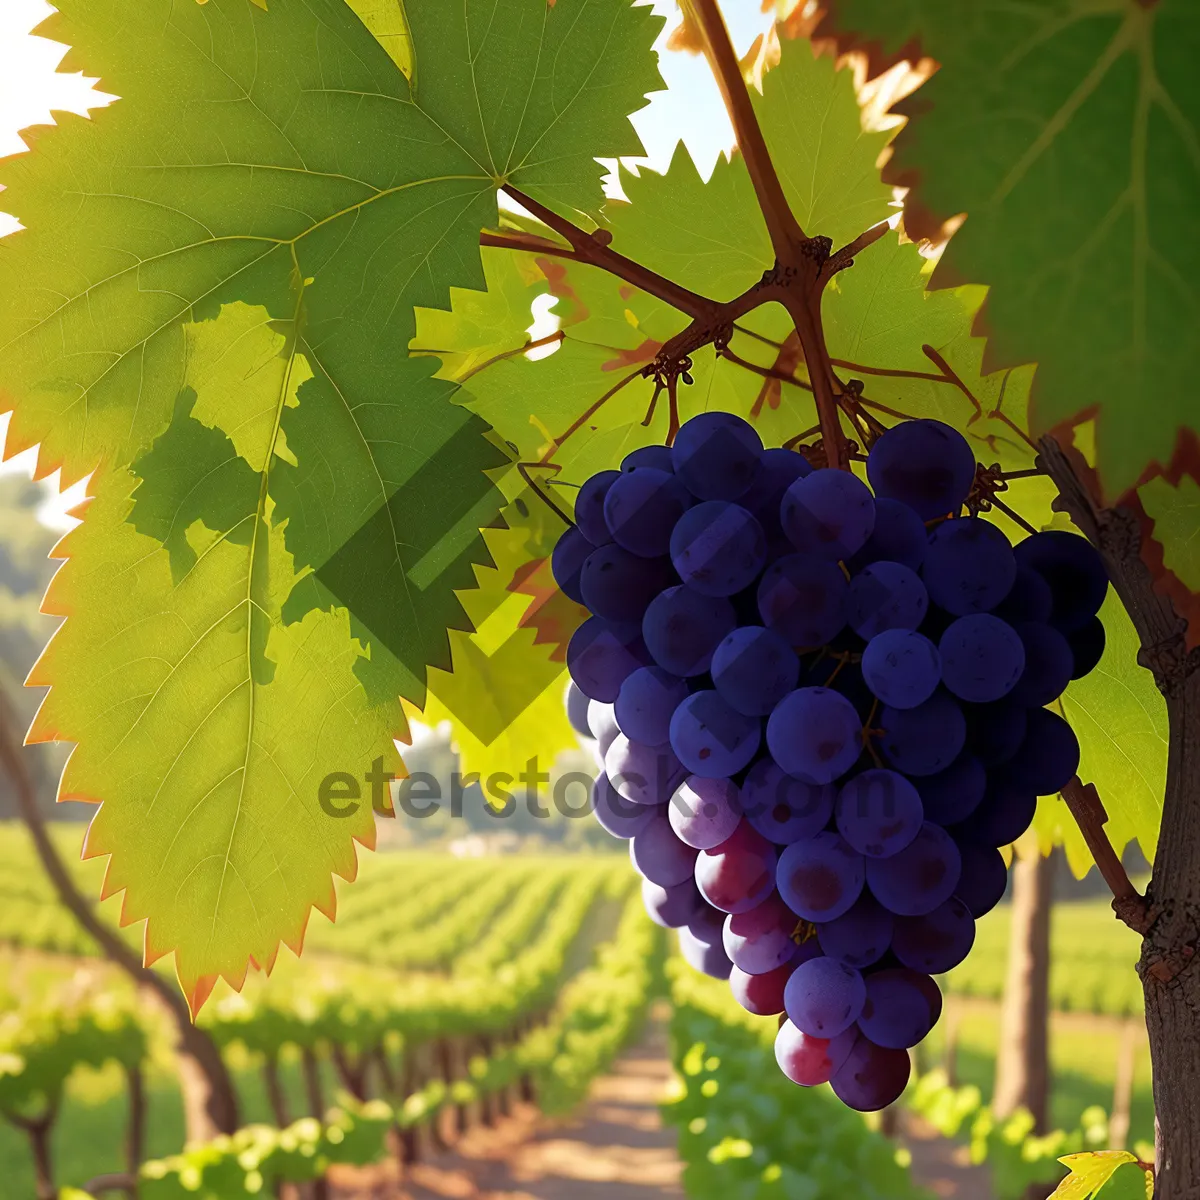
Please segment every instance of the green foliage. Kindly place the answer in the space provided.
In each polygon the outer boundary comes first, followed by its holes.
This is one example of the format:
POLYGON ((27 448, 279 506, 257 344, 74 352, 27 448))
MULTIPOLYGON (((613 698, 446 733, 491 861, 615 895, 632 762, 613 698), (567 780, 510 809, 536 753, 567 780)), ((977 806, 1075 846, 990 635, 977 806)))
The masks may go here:
POLYGON ((98 75, 122 99, 90 120, 70 118, 32 135, 33 152, 2 164, 5 204, 25 225, 0 260, 0 407, 13 408, 9 449, 39 442, 42 471, 61 464, 67 483, 98 466, 97 496, 51 601, 70 620, 39 668, 38 680, 54 687, 35 736, 79 742, 63 794, 104 802, 88 852, 111 855, 107 891, 126 890, 125 916, 148 919, 148 954, 176 953, 181 982, 195 1007, 218 975, 240 982, 248 962, 271 965, 281 940, 298 947, 311 905, 329 907, 332 875, 354 873, 354 840, 371 841, 370 811, 336 823, 317 807, 319 781, 335 770, 360 775, 403 728, 395 697, 423 701, 426 665, 449 666, 447 630, 471 627, 456 592, 475 584, 472 562, 487 562, 479 528, 495 523, 502 500, 488 473, 509 460, 478 420, 446 401, 451 388, 408 352, 415 306, 445 303, 451 287, 483 287, 478 232, 497 222, 496 189, 508 181, 575 215, 595 212, 601 169, 594 156, 641 149, 626 116, 659 81, 649 49, 659 23, 645 8, 595 4, 574 15, 533 0, 449 12, 434 0, 348 6, 337 0, 275 5, 65 1, 42 32, 72 45, 66 66, 98 75))
POLYGON ((1200 31, 1200 12, 1190 0, 1162 0, 1153 4, 1111 0, 1082 5, 1065 0, 1016 7, 1001 0, 982 0, 965 8, 954 0, 834 0, 821 33, 837 33, 843 45, 872 44, 879 60, 915 43, 941 67, 900 110, 912 118, 897 140, 888 178, 911 185, 909 226, 924 231, 964 211, 968 219, 951 240, 938 271, 941 280, 986 282, 990 287, 987 318, 993 362, 1038 364, 1033 422, 1038 432, 1095 413, 1097 463, 1109 495, 1118 495, 1136 482, 1146 466, 1171 460, 1180 428, 1196 425, 1190 385, 1200 249, 1190 230, 1200 191, 1200 95, 1194 86, 1194 47, 1200 31))

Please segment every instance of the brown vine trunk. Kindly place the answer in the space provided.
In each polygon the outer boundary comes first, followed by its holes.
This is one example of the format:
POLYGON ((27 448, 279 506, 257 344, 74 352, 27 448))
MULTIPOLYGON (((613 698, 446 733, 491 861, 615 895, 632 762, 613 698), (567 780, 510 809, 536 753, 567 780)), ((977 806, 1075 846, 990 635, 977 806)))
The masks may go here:
POLYGON ((1060 489, 1062 507, 1103 554, 1115 589, 1134 623, 1142 646, 1138 662, 1151 671, 1167 705, 1170 738, 1162 823, 1145 910, 1117 905, 1120 915, 1145 933, 1139 970, 1144 985, 1146 1020, 1153 1068, 1156 1117, 1156 1200, 1200 1200, 1200 972, 1196 952, 1200 942, 1200 647, 1187 649, 1184 623, 1166 597, 1154 590, 1151 574, 1140 557, 1141 529, 1137 514, 1125 508, 1100 509, 1081 479, 1089 473, 1085 463, 1047 437, 1040 445, 1040 463, 1060 489))
POLYGON ((34 1168, 35 1182, 35 1189, 37 1200, 55 1200, 57 1193, 54 1181, 51 1146, 51 1137, 54 1121, 54 1111, 44 1118, 22 1122, 21 1127, 25 1132, 30 1145, 34 1168))
POLYGON ((145 1142, 145 1121, 147 1108, 144 1077, 140 1065, 134 1065, 127 1070, 128 1100, 128 1124, 126 1136, 126 1165, 129 1173, 136 1176, 144 1156, 145 1142))
POLYGON ((6 696, 0 693, 0 762, 11 779, 22 820, 29 830, 42 865, 63 903, 111 961, 118 965, 168 1010, 178 1030, 177 1053, 188 1141, 207 1141, 218 1134, 232 1134, 238 1127, 238 1103, 232 1080, 212 1038, 193 1024, 187 1003, 177 987, 147 967, 115 931, 102 922, 69 875, 50 838, 36 803, 35 789, 23 755, 14 713, 6 696))
POLYGON ((1049 1007, 1050 931, 1054 858, 1043 858, 1034 847, 1030 855, 1016 858, 1012 868, 1011 927, 1008 966, 1001 1017, 1000 1043, 1004 1052, 998 1056, 992 1108, 997 1117, 1004 1119, 1023 1106, 1034 1116, 1036 1133, 1047 1132, 1050 1082, 1049 1061, 1049 1007))
POLYGON ((263 1073, 265 1088, 274 1119, 278 1128, 286 1128, 290 1123, 290 1119, 285 1091, 279 1071, 278 1055, 271 1053, 264 1056, 263 1073))
POLYGON ((302 1072, 310 1116, 324 1120, 325 1108, 319 1061, 315 1052, 310 1046, 301 1047, 302 1072))

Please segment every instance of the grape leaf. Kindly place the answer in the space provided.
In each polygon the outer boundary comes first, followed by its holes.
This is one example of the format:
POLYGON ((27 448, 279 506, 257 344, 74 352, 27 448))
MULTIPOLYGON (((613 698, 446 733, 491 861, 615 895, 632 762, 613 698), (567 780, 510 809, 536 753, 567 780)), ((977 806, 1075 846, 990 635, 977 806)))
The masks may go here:
POLYGON ((1068 1167, 1069 1175, 1058 1185, 1050 1200, 1092 1200, 1121 1166, 1139 1161, 1130 1151, 1091 1151, 1064 1156, 1058 1161, 1068 1167))
POLYGON ((1200 484, 1185 474, 1174 488, 1162 477, 1153 479, 1137 490, 1143 508, 1154 523, 1154 538, 1162 545, 1164 564, 1192 593, 1200 592, 1200 484))
POLYGON ((906 224, 916 235, 935 236, 944 218, 968 214, 943 255, 935 281, 971 280, 988 283, 989 362, 1039 364, 1031 413, 1036 433, 1095 414, 1099 472, 1108 495, 1119 495, 1136 482, 1148 464, 1167 463, 1190 443, 1178 433, 1196 424, 1192 379, 1196 323, 1200 300, 1200 245, 1192 234, 1200 193, 1200 93, 1194 86, 1195 50, 1200 38, 1200 9, 1189 0, 1079 4, 1066 0, 1024 6, 989 0, 965 7, 954 0, 833 0, 817 35, 835 37, 841 50, 860 46, 872 53, 872 73, 918 48, 941 64, 935 75, 895 110, 912 118, 898 137, 884 178, 913 188, 906 201, 906 224))
POLYGON ((345 0, 373 35, 407 79, 413 80, 413 50, 411 33, 409 29, 402 0, 345 0))

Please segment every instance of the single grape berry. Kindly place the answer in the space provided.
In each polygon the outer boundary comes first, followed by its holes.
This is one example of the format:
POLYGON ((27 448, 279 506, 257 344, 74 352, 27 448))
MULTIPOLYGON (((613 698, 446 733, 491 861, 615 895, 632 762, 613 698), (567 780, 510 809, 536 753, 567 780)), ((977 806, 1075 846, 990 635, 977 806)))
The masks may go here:
POLYGON ((645 645, 658 666, 679 678, 700 675, 709 670, 716 647, 736 626, 736 616, 732 606, 726 598, 705 596, 682 584, 665 589, 648 604, 642 623, 645 645))
POLYGON ((750 424, 737 416, 724 412, 706 412, 693 417, 679 429, 672 447, 672 460, 675 472, 696 498, 703 500, 736 500, 750 488, 761 470, 762 441, 750 424))
POLYGON ((591 699, 611 703, 615 700, 624 681, 631 673, 647 663, 649 656, 636 625, 625 625, 610 623, 598 617, 591 617, 576 630, 568 645, 566 658, 571 677, 583 693, 591 699))
POLYGON ((787 774, 768 756, 752 765, 743 783, 741 796, 743 811, 754 828, 771 842, 783 846, 814 836, 826 828, 833 811, 837 789, 831 784, 809 784, 787 774))
POLYGON ((672 580, 672 568, 667 558, 645 558, 634 554, 617 544, 611 542, 592 551, 583 564, 580 573, 580 589, 583 604, 593 613, 612 621, 640 621, 650 603, 672 580))
POLYGON ((757 600, 763 624, 771 628, 796 648, 819 647, 831 641, 846 624, 846 603, 849 586, 841 569, 835 562, 808 555, 794 554, 778 559, 766 569, 758 585, 757 600))
POLYGON ((918 835, 924 820, 924 810, 918 790, 902 774, 886 769, 869 769, 849 780, 840 790, 835 810, 837 828, 849 845, 867 858, 887 858, 904 849, 918 835))
POLYGON ((1049 530, 1034 534, 1020 542, 1015 549, 1016 561, 1038 572, 1049 584, 1053 598, 1053 607, 1050 619, 1062 632, 1070 633, 1083 627, 1099 610, 1107 594, 1108 578, 1102 558, 1086 539, 1076 534, 1060 530, 1049 530))
POLYGON ((937 645, 941 656, 941 675, 947 689, 962 700, 978 703, 995 702, 1012 692, 1026 667, 1026 650, 1021 637, 1013 627, 989 613, 980 613, 959 618, 946 629, 937 645))
POLYGON ((819 687, 806 687, 792 692, 779 703, 768 720, 766 735, 768 747, 775 762, 786 772, 806 782, 820 784, 833 782, 852 768, 863 752, 863 731, 857 712, 848 700, 832 689, 819 687))
POLYGON ((668 742, 670 720, 676 708, 690 693, 686 681, 656 666, 647 666, 634 671, 623 682, 614 704, 615 718, 622 732, 634 741, 651 746, 661 746, 668 742))
POLYGON ((781 897, 790 909, 805 920, 818 923, 834 920, 849 910, 862 893, 865 879, 865 860, 837 833, 826 831, 785 847, 778 860, 777 884, 781 897))
POLYGON ((872 694, 894 709, 912 709, 928 700, 941 682, 943 665, 939 649, 922 634, 909 629, 896 628, 886 630, 871 638, 863 652, 861 666, 864 679, 872 694))
POLYGON ((797 480, 786 491, 781 506, 781 523, 785 535, 800 552, 833 561, 848 559, 863 547, 874 528, 875 518, 874 500, 869 489, 857 477, 846 471, 824 468, 797 480))
POLYGON ((963 437, 944 423, 929 419, 902 422, 885 432, 874 444, 867 458, 867 476, 877 496, 896 500, 912 508, 924 521, 957 513, 969 494, 976 472, 975 454, 963 437))
POLYGON ((896 629, 917 630, 928 611, 928 596, 925 586, 915 571, 898 562, 881 561, 868 565, 851 579, 847 603, 848 624, 861 636, 869 639, 887 630, 896 629))
POLYGON ((621 477, 618 471, 609 470, 599 472, 588 479, 580 488, 576 495, 575 506, 575 518, 578 529, 595 547, 613 541, 613 536, 606 522, 604 510, 606 497, 614 481, 621 477))
POLYGON ((978 517, 943 522, 931 536, 922 572, 930 600, 956 617, 988 611, 1000 603, 1010 592, 1016 577, 1017 563, 1012 547, 1004 535, 997 527, 978 517))
POLYGON ((761 626, 751 625, 735 629, 723 639, 713 654, 711 672, 716 689, 729 704, 738 711, 751 716, 767 716, 786 695, 796 688, 800 673, 799 659, 787 641, 774 631, 761 626))
POLYGON ((725 501, 708 501, 697 504, 681 516, 670 534, 669 546, 672 563, 683 582, 704 595, 730 596, 753 584, 766 563, 767 545, 765 534, 757 519, 741 505, 725 501))

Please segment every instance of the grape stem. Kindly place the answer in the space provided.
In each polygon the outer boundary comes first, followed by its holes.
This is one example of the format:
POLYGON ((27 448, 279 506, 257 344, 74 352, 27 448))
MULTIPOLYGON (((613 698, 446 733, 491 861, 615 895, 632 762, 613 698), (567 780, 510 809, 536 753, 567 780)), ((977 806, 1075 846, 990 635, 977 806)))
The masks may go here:
POLYGON ((1061 795, 1078 826, 1102 876, 1114 895, 1113 908, 1117 916, 1139 934, 1146 935, 1151 925, 1146 899, 1136 889, 1104 829, 1108 816, 1094 784, 1086 784, 1076 775, 1062 790, 1061 795))

